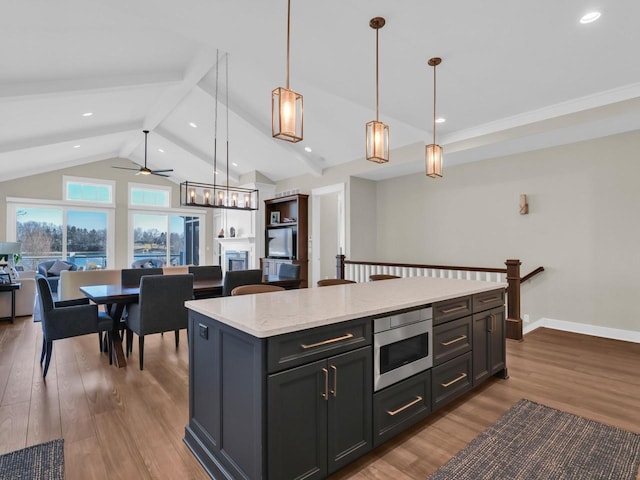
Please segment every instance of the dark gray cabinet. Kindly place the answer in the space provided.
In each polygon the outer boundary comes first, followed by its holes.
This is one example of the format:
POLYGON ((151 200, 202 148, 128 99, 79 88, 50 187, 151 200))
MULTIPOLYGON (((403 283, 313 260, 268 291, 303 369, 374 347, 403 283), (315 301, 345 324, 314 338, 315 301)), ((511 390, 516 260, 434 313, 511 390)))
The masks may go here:
POLYGON ((505 369, 505 312, 504 307, 498 307, 484 312, 473 314, 473 386, 477 385, 491 376, 505 369))
POLYGON ((271 375, 268 380, 269 400, 268 442, 269 478, 280 479, 321 479, 348 464, 371 449, 372 429, 371 395, 372 391, 371 347, 362 348, 271 375))

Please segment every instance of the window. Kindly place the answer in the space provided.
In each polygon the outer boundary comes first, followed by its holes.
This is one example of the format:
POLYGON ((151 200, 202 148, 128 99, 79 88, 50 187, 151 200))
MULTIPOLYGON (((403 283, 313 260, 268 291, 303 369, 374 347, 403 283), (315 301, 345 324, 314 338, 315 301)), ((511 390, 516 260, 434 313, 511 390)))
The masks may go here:
POLYGON ((136 184, 129 184, 129 203, 130 207, 170 207, 171 201, 171 189, 167 187, 152 186, 136 184))
POLYGON ((194 263, 199 257, 199 239, 187 241, 185 235, 187 231, 193 231, 194 223, 199 225, 199 217, 168 214, 159 214, 135 212, 132 216, 133 246, 133 261, 152 259, 155 263, 174 266, 194 263))
POLYGON ((108 205, 114 205, 114 192, 115 186, 114 182, 96 179, 75 177, 63 176, 63 182, 64 200, 73 202, 94 203, 108 205))
POLYGON ((26 270, 36 270, 39 263, 53 259, 64 259, 76 264, 79 268, 90 269, 107 268, 113 243, 113 228, 108 227, 113 223, 113 212, 108 209, 85 208, 68 206, 61 202, 56 205, 44 204, 34 200, 16 199, 7 199, 11 224, 15 225, 15 240, 22 242, 22 264, 26 270))

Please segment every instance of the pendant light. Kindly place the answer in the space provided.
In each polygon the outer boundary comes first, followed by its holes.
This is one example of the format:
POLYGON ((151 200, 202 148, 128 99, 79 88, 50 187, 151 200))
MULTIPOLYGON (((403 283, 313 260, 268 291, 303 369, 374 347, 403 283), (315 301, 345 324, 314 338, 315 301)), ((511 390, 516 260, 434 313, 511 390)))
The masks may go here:
POLYGON ((433 143, 425 146, 426 175, 433 178, 439 178, 443 176, 443 150, 441 146, 436 144, 436 66, 441 63, 442 59, 438 57, 435 57, 428 60, 428 65, 433 67, 433 72, 434 76, 433 83, 433 143))
POLYGON ((218 94, 219 70, 221 62, 220 53, 216 50, 215 102, 214 117, 214 140, 213 165, 214 183, 210 184, 192 181, 185 181, 180 184, 180 204, 184 206, 251 211, 259 209, 259 193, 257 189, 229 186, 229 179, 229 70, 228 62, 229 55, 225 53, 225 83, 226 143, 226 181, 224 185, 215 181, 215 177, 218 173, 217 150, 218 116, 218 94))
POLYGON ((286 87, 278 87, 272 91, 272 137, 294 143, 303 140, 303 98, 301 94, 297 93, 289 88, 290 39, 290 7, 291 1, 288 0, 287 19, 287 43, 286 66, 286 87))
POLYGON ((375 17, 369 22, 370 27, 376 30, 376 120, 366 123, 366 156, 367 160, 377 163, 387 163, 389 160, 389 127, 383 123, 379 121, 379 91, 378 44, 378 39, 379 29, 385 25, 385 19, 381 17, 375 17))

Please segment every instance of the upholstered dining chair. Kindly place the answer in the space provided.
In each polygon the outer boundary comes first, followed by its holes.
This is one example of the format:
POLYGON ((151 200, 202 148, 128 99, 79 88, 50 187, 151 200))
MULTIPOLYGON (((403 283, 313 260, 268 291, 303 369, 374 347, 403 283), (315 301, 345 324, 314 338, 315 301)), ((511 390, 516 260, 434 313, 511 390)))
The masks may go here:
POLYGON ((140 285, 140 280, 143 276, 156 275, 163 275, 163 271, 162 268, 134 268, 130 269, 121 269, 121 284, 124 286, 132 286, 136 287, 140 285))
POLYGON ((126 321, 127 329, 126 351, 128 356, 132 349, 133 332, 138 335, 139 355, 139 368, 143 371, 144 349, 144 341, 145 335, 174 331, 176 349, 179 345, 179 330, 188 328, 188 311, 184 304, 188 300, 193 299, 193 274, 185 275, 159 275, 143 276, 140 280, 140 290, 138 303, 129 305, 126 321))
POLYGON ((235 287, 243 285, 258 284, 262 283, 262 271, 259 269, 253 269, 251 270, 234 270, 226 272, 223 281, 223 296, 230 296, 232 291, 235 287))
POLYGON ((47 375, 52 355, 53 341, 82 335, 100 332, 107 332, 108 346, 110 362, 112 362, 111 351, 111 339, 110 334, 113 324, 113 319, 105 312, 99 310, 97 305, 91 304, 87 298, 62 301, 54 301, 50 285, 45 277, 39 274, 35 277, 38 293, 38 304, 43 334, 43 345, 40 360, 40 365, 44 362, 43 379, 47 375))
POLYGON ((402 277, 394 275, 386 274, 373 274, 369 276, 369 280, 371 281, 375 281, 391 279, 397 279, 402 277))
POLYGON ((284 288, 279 286, 266 284, 251 284, 249 285, 243 285, 235 287, 232 291, 230 295, 234 296, 252 294, 265 293, 281 291, 285 290, 284 288))
POLYGON ((356 283, 355 281, 344 279, 322 279, 317 282, 317 286, 320 287, 336 285, 347 284, 351 284, 356 283))
POLYGON ((298 279, 300 276, 300 265, 289 264, 287 263, 282 263, 279 267, 278 272, 278 276, 283 278, 287 278, 298 279))
POLYGON ((190 273, 194 274, 194 281, 208 280, 221 279, 223 278, 221 266, 217 265, 193 265, 188 267, 190 273))

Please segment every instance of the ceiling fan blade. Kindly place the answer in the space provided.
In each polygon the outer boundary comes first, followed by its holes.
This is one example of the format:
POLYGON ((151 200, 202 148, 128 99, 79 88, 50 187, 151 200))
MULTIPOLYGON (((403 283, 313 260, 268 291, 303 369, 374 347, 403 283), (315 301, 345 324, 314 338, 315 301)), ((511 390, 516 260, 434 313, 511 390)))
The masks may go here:
POLYGON ((160 172, 158 173, 169 172, 173 172, 173 169, 162 169, 158 170, 152 170, 153 173, 160 172))
POLYGON ((112 166, 112 168, 128 170, 135 171, 139 171, 139 169, 137 168, 122 167, 116 166, 112 166))
POLYGON ((164 177, 171 178, 169 177, 171 176, 167 175, 160 173, 155 172, 157 171, 152 171, 151 174, 154 175, 164 177))

